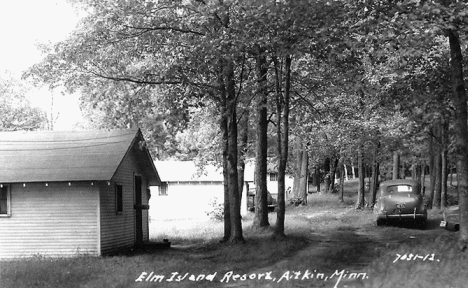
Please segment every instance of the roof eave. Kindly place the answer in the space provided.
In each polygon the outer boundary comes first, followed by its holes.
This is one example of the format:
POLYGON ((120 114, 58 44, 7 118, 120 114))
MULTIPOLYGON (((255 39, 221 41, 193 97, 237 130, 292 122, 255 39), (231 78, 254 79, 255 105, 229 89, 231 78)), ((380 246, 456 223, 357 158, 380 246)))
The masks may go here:
POLYGON ((112 176, 111 179, 113 179, 118 170, 126 156, 127 156, 134 147, 136 147, 136 149, 143 150, 144 155, 143 160, 144 163, 140 163, 143 167, 143 169, 147 178, 149 186, 158 186, 161 184, 161 180, 155 166, 151 156, 146 146, 138 147, 135 145, 139 145, 138 141, 140 140, 144 141, 143 134, 139 128, 136 132, 134 137, 125 154, 124 154, 112 176))

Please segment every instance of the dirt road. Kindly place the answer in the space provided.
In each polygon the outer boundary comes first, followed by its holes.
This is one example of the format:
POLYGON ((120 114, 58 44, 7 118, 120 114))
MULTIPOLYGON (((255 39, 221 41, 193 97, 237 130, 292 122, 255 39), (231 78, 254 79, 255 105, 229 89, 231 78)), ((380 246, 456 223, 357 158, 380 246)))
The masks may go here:
MULTIPOLYGON (((300 236, 306 236, 308 240, 307 246, 288 258, 267 267, 263 267, 251 273, 257 275, 268 273, 271 277, 266 281, 251 281, 227 283, 222 287, 363 287, 367 278, 372 276, 365 273, 373 261, 387 251, 400 245, 421 240, 425 238, 451 233, 439 227, 441 217, 437 216, 429 218, 426 230, 417 229, 408 224, 377 227, 373 220, 361 225, 359 221, 353 222, 348 212, 338 215, 334 214, 335 220, 344 224, 333 229, 328 229, 324 227, 303 232, 300 236)), ((310 220, 323 218, 322 215, 309 214, 303 216, 310 220)), ((372 213, 364 217, 373 218, 372 213)))

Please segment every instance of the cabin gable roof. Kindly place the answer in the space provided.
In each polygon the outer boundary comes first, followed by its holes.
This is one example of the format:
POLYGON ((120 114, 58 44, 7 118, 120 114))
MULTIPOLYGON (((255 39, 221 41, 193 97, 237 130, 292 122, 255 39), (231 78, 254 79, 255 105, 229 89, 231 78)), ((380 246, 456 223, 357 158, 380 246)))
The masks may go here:
POLYGON ((222 168, 218 167, 213 164, 208 163, 200 167, 193 161, 174 161, 171 160, 167 161, 156 161, 155 164, 160 174, 162 182, 221 182, 224 180, 222 168))
POLYGON ((158 185, 160 180, 150 155, 147 150, 140 130, 136 129, 100 131, 40 131, 26 132, 22 131, 8 132, 0 132, 0 183, 43 182, 78 181, 107 181, 111 180, 123 159, 130 149, 137 151, 138 160, 148 178, 153 185, 158 185))

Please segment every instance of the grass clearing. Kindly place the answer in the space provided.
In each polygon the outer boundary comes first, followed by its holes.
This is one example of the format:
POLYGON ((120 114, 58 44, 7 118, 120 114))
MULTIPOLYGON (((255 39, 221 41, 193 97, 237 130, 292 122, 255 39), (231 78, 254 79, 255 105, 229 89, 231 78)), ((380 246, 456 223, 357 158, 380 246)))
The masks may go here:
POLYGON ((190 220, 170 220, 158 221, 153 220, 150 227, 150 235, 153 235, 151 240, 162 241, 162 239, 169 239, 173 244, 177 244, 186 243, 184 244, 216 241, 222 238, 224 229, 223 222, 209 219, 194 219, 190 220))
MULTIPOLYGON (((418 230, 403 226, 375 227, 375 218, 370 210, 354 210, 355 193, 352 187, 357 183, 348 183, 344 202, 339 202, 336 194, 329 195, 309 194, 308 206, 287 206, 286 231, 288 238, 284 240, 275 240, 270 237, 272 229, 258 230, 252 228, 253 212, 243 218, 244 235, 247 241, 245 245, 234 246, 218 243, 223 234, 223 222, 209 220, 174 221, 162 221, 154 224, 155 240, 170 239, 173 248, 165 250, 148 249, 115 256, 66 258, 57 259, 38 257, 0 262, 0 287, 239 287, 441 287, 465 287, 468 280, 468 255, 458 251, 456 247, 457 232, 449 232, 437 227, 442 211, 433 210, 429 212, 430 223, 428 231, 418 230), (146 281, 148 275, 165 277, 161 282, 146 281), (168 282, 172 276, 183 276, 189 273, 184 280, 168 282), (213 281, 200 279, 210 275, 214 277, 213 281), (237 281, 233 280, 235 274, 239 274, 237 281), (142 281, 135 281, 143 275, 142 281), (412 260, 407 260, 412 253, 412 260), (264 279, 268 276, 275 279, 264 279)), ((276 213, 269 213, 270 224, 275 225, 276 213)))

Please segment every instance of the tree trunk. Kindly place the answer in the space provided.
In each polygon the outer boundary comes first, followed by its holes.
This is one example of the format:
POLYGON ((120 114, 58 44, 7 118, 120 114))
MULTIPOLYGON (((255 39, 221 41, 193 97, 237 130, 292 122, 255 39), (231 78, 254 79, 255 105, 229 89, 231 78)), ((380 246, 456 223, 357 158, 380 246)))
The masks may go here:
POLYGON ((434 127, 435 144, 434 146, 434 170, 435 168, 434 174, 435 180, 434 185, 434 192, 432 200, 433 200, 432 207, 439 209, 441 208, 441 200, 442 178, 442 123, 440 119, 435 119, 437 120, 433 123, 434 127))
MULTIPOLYGON (((224 235, 222 241, 223 243, 229 240, 231 233, 230 205, 229 185, 228 162, 227 154, 228 152, 227 142, 226 140, 223 149, 223 178, 224 184, 223 182, 224 194, 224 235)), ((227 126, 223 132, 223 139, 227 134, 227 126)))
POLYGON ((356 179, 355 170, 355 169, 352 158, 351 159, 351 167, 353 179, 356 179))
MULTIPOLYGON (((421 187, 423 183, 422 182, 422 173, 421 175, 422 166, 420 162, 418 161, 417 160, 414 164, 414 174, 413 179, 415 179, 417 181, 418 187, 421 187)), ((420 191, 421 193, 421 190, 420 191)))
POLYGON ((421 185, 420 187, 421 191, 421 195, 425 196, 426 190, 425 186, 426 174, 426 164, 427 163, 423 162, 421 164, 421 185))
POLYGON ((399 174, 400 160, 400 156, 398 152, 396 150, 393 154, 393 169, 392 178, 393 180, 400 179, 399 174))
POLYGON ((436 174, 435 163, 435 159, 437 154, 436 151, 435 146, 434 131, 433 127, 430 128, 429 137, 429 156, 428 154, 429 162, 429 187, 427 193, 427 208, 432 210, 432 206, 435 188, 436 177, 435 172, 436 174))
POLYGON ((369 188, 370 188, 369 194, 369 198, 370 198, 368 202, 370 208, 373 208, 376 202, 376 196, 378 188, 379 182, 378 184, 379 169, 379 165, 377 157, 378 157, 378 151, 380 147, 380 142, 378 142, 375 147, 374 150, 373 160, 372 167, 371 180, 369 188))
POLYGON ((443 149, 441 157, 441 162, 442 160, 441 167, 441 198, 440 205, 443 210, 447 207, 447 192, 448 194, 447 187, 448 182, 447 157, 447 150, 443 149))
POLYGON ((467 185, 468 179, 468 147, 467 104, 467 96, 464 84, 463 69, 463 59, 458 32, 448 29, 447 33, 449 40, 451 55, 451 63, 452 99, 455 109, 455 153, 457 157, 457 173, 459 181, 458 184, 459 202, 460 216, 460 224, 459 247, 464 251, 468 246, 468 189, 467 185))
POLYGON ((253 225, 256 228, 269 226, 268 214, 267 191, 267 130, 268 126, 267 111, 267 98, 268 94, 267 79, 267 60, 263 49, 258 48, 258 53, 256 56, 256 61, 257 83, 259 91, 257 98, 256 108, 257 112, 256 139, 255 175, 256 185, 256 196, 255 215, 253 225))
POLYGON ((311 185, 313 186, 317 186, 318 179, 317 178, 317 174, 316 172, 318 168, 316 165, 313 169, 312 177, 311 181, 311 185))
POLYGON ((297 199, 298 198, 300 198, 300 179, 301 171, 302 157, 302 153, 301 140, 299 136, 295 136, 295 143, 294 148, 296 157, 295 158, 295 163, 293 189, 293 197, 297 199))
POLYGON ((239 134, 240 140, 239 154, 238 165, 238 187, 239 191, 240 203, 242 203, 242 199, 244 186, 245 166, 245 161, 247 150, 248 139, 249 113, 249 109, 250 108, 246 107, 242 116, 242 118, 239 124, 241 128, 240 135, 239 134))
MULTIPOLYGON (((287 55, 285 62, 286 77, 285 82, 284 96, 283 98, 280 89, 277 89, 277 108, 278 122, 277 129, 278 141, 277 143, 279 159, 278 170, 278 188, 277 211, 277 217, 274 234, 277 237, 284 237, 285 235, 284 231, 285 213, 285 175, 288 153, 289 131, 289 113, 290 91, 291 67, 291 57, 287 55)), ((277 87, 279 87, 282 82, 278 72, 277 75, 277 87)), ((276 69, 279 66, 275 65, 276 69)))
POLYGON ((303 205, 307 205, 308 183, 308 155, 307 150, 303 150, 302 155, 301 171, 300 186, 302 202, 303 205))
POLYGON ((447 207, 448 181, 448 172, 449 174, 448 165, 448 146, 450 141, 449 136, 449 124, 448 120, 444 119, 442 126, 442 152, 441 150, 442 156, 442 167, 441 172, 442 176, 441 199, 441 208, 444 209, 447 207))
MULTIPOLYGON (((368 188, 368 191, 366 192, 370 192, 371 190, 371 186, 372 176, 371 178, 372 172, 372 167, 368 165, 364 165, 366 173, 365 174, 365 175, 368 180, 366 187, 368 188)), ((367 205, 369 205, 369 202, 367 202, 367 205)), ((369 198, 370 198, 369 194, 368 197, 369 198)))
POLYGON ((399 175, 399 179, 405 179, 406 177, 406 171, 407 171, 406 167, 406 163, 405 161, 401 161, 401 158, 400 161, 401 165, 400 170, 401 168, 399 175))
POLYGON ((316 188, 317 193, 321 193, 321 184, 322 180, 321 171, 319 166, 317 166, 315 170, 315 176, 317 180, 315 181, 317 181, 316 185, 317 189, 316 188))
POLYGON ((338 164, 339 159, 337 158, 339 157, 333 157, 331 162, 330 173, 330 191, 331 193, 335 193, 335 182, 336 172, 338 164))
POLYGON ((338 163, 338 166, 342 168, 339 169, 340 182, 339 191, 339 200, 340 202, 344 202, 344 185, 346 169, 346 165, 344 163, 344 156, 341 156, 338 163))
POLYGON ((230 209, 231 231, 229 241, 234 244, 246 242, 243 237, 240 209, 240 200, 238 188, 238 183, 237 162, 238 158, 237 151, 238 153, 237 143, 238 137, 236 108, 237 107, 234 78, 234 65, 231 61, 226 65, 225 76, 227 97, 226 101, 227 107, 226 106, 228 141, 227 165, 228 173, 228 183, 230 203, 230 209))
POLYGON ((229 184, 228 163, 228 151, 229 147, 228 140, 228 135, 227 118, 226 109, 227 105, 226 100, 226 87, 225 89, 223 70, 224 65, 222 61, 220 61, 218 75, 218 84, 220 88, 220 108, 219 108, 221 117, 220 126, 222 137, 222 141, 223 172, 224 204, 224 234, 222 242, 226 242, 230 239, 231 231, 230 206, 230 200, 228 182, 229 184))
POLYGON ((435 177, 435 186, 434 191, 433 202, 432 207, 435 208, 440 209, 441 207, 441 198, 442 178, 442 155, 438 152, 435 158, 434 165, 435 173, 434 171, 435 177))
POLYGON ((325 173, 324 180, 324 192, 327 193, 329 192, 330 186, 330 162, 331 162, 329 157, 326 157, 324 163, 324 175, 325 173))
POLYGON ((362 147, 359 147, 358 154, 358 174, 359 180, 358 197, 355 209, 361 209, 365 207, 365 194, 364 185, 365 187, 364 178, 363 155, 362 154, 362 147))

